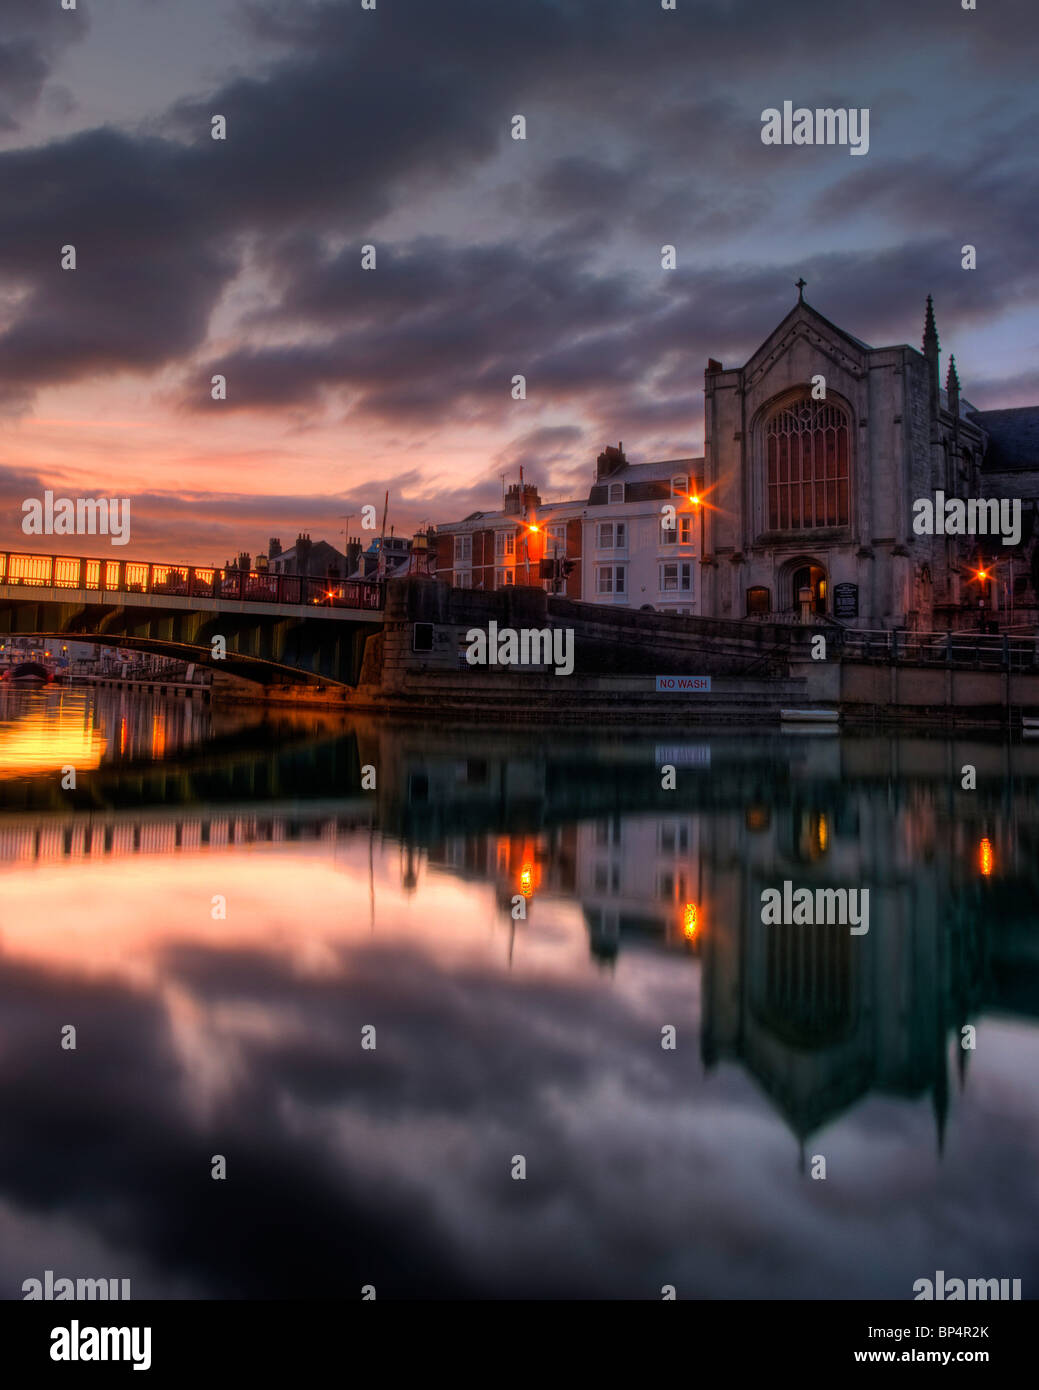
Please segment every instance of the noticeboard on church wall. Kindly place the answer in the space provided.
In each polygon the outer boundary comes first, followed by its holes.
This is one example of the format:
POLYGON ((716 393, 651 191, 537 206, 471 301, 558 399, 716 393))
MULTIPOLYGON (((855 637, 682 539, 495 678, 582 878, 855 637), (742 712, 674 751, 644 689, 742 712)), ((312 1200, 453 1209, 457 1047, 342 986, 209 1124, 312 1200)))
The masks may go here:
POLYGON ((854 618, 859 616, 859 608, 858 585, 850 582, 843 582, 835 585, 833 590, 834 608, 834 616, 838 618, 854 618))

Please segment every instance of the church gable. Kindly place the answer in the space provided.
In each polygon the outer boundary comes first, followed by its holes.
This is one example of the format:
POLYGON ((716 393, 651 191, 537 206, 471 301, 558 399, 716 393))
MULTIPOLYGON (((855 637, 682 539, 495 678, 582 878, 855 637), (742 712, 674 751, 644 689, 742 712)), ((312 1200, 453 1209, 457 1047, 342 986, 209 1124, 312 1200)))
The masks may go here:
POLYGON ((828 362, 839 371, 856 380, 861 380, 867 369, 868 347, 845 333, 802 302, 798 304, 748 361, 743 370, 744 390, 754 391, 779 363, 796 362, 821 366, 828 362))

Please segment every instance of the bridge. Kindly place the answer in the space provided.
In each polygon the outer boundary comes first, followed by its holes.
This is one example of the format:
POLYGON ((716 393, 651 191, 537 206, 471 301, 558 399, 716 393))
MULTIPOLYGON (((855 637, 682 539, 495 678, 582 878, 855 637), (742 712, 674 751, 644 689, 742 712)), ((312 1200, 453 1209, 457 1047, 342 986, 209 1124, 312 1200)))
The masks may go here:
POLYGON ((0 629, 21 636, 65 638, 179 658, 264 684, 309 683, 356 685, 368 636, 382 628, 383 582, 342 580, 327 581, 264 571, 0 551, 0 629), (226 657, 214 657, 213 638, 224 639, 226 657))

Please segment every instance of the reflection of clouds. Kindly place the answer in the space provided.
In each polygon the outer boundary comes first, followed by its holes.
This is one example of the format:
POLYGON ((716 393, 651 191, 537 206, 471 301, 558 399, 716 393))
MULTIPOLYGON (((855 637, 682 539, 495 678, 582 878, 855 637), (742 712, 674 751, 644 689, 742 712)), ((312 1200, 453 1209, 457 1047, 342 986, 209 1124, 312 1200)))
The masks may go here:
POLYGON ((826 1183, 799 1175, 795 1141, 745 1072, 724 1064, 705 1078, 699 1058, 699 964, 679 955, 624 952, 608 976, 589 959, 585 930, 572 906, 541 901, 506 970, 504 929, 491 927, 494 895, 443 874, 422 875, 412 900, 399 888, 396 847, 376 853, 376 932, 368 932, 367 837, 334 848, 287 846, 215 858, 204 853, 7 874, 0 997, 5 1030, 0 1167, 19 1238, 0 1271, 20 1280, 44 1268, 132 1274, 146 1293, 354 1295, 368 1281, 383 1295, 658 1296, 661 1283, 676 1283, 680 1296, 911 1296, 912 1281, 937 1270, 1021 1277, 1034 1288, 1035 1147, 1039 1141, 1039 1037, 1025 1026, 983 1024, 964 1095, 953 1103, 945 1160, 938 1168, 930 1107, 871 1098, 808 1144, 829 1161, 826 1183), (72 1021, 80 1031, 77 1053, 60 1052, 59 1027, 72 1021), (228 1155, 228 1182, 210 1181, 211 1154, 228 1155), (210 893, 228 896, 227 921, 210 920, 210 893), (527 1182, 509 1179, 510 1158, 527 1156, 527 1182), (378 1050, 361 1051, 360 1028, 377 1025, 378 1050), (660 1028, 677 1027, 677 1051, 660 1049, 660 1028))
POLYGON ((146 1253, 129 1241, 110 1243, 96 1224, 88 1225, 89 1218, 78 1220, 66 1210, 31 1212, 0 1200, 0 1298, 21 1300, 25 1298, 21 1285, 29 1278, 43 1279, 45 1270, 51 1269, 56 1277, 130 1278, 131 1298, 150 1297, 182 1298, 191 1296, 191 1286, 183 1280, 154 1268, 146 1253))

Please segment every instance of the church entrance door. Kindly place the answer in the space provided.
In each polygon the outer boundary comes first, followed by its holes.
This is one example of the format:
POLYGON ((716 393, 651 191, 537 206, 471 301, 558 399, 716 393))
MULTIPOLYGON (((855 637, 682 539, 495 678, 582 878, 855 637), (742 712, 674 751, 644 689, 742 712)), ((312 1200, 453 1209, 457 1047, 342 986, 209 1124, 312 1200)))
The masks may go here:
POLYGON ((791 607, 798 612, 806 602, 810 612, 814 614, 826 614, 827 608, 828 586, 826 572, 821 566, 815 563, 808 563, 795 566, 792 575, 791 607))

